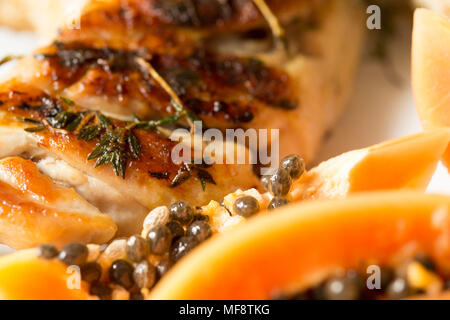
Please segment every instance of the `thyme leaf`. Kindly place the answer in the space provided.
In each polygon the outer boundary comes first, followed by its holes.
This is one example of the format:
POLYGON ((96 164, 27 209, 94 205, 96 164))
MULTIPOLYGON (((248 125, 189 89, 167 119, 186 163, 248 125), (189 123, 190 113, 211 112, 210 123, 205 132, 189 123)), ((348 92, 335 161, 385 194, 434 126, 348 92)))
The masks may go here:
POLYGON ((77 112, 64 109, 64 106, 72 107, 76 104, 67 98, 61 98, 55 102, 55 101, 48 99, 43 100, 43 105, 37 108, 44 112, 45 119, 41 121, 25 118, 22 121, 38 125, 24 130, 31 133, 40 132, 50 128, 64 130, 75 133, 78 139, 88 142, 98 138, 99 141, 92 152, 87 157, 88 161, 96 159, 95 167, 111 164, 116 175, 125 178, 125 173, 128 162, 141 156, 141 148, 139 140, 133 131, 134 127, 120 127, 116 126, 105 116, 102 113, 93 111, 81 111, 77 112))
POLYGON ((138 158, 141 156, 141 147, 138 139, 135 134, 131 131, 128 134, 128 143, 130 147, 130 150, 135 157, 138 158))
POLYGON ((41 125, 39 126, 28 128, 25 129, 26 132, 34 133, 43 131, 47 128, 46 127, 45 125, 41 125))
POLYGON ((253 2, 260 11, 266 20, 273 34, 275 40, 284 48, 285 52, 287 52, 289 46, 285 31, 281 25, 277 17, 276 16, 267 4, 265 0, 253 0, 253 2))
MULTIPOLYGON (((25 129, 29 132, 38 132, 50 128, 66 130, 75 134, 78 139, 88 142, 96 139, 100 140, 87 158, 88 162, 96 159, 95 168, 110 164, 116 175, 125 178, 126 170, 129 160, 141 158, 141 147, 138 137, 134 134, 135 129, 158 132, 169 136, 172 132, 162 126, 173 124, 185 118, 191 127, 191 133, 195 132, 194 121, 199 120, 197 116, 185 108, 182 101, 165 79, 160 75, 148 61, 151 57, 135 52, 119 52, 108 50, 85 49, 81 50, 66 50, 60 44, 58 53, 53 55, 36 55, 37 59, 54 58, 59 58, 66 67, 75 67, 85 63, 92 64, 104 64, 112 69, 136 69, 147 82, 151 76, 166 92, 170 98, 170 103, 176 113, 158 120, 142 121, 135 115, 133 121, 127 123, 125 127, 118 127, 109 119, 100 112, 88 111, 74 112, 73 108, 76 104, 71 100, 62 96, 56 102, 46 98, 43 108, 46 120, 37 127, 25 129)), ((191 177, 192 173, 189 168, 183 167, 172 182, 172 187, 178 186, 191 177)), ((199 174, 202 184, 211 183, 212 178, 205 174, 199 174)))
POLYGON ((123 141, 124 128, 116 128, 115 130, 106 132, 101 138, 95 149, 88 155, 88 160, 92 160, 97 159, 95 166, 96 168, 104 165, 111 164, 116 175, 125 178, 126 168, 128 161, 135 158, 135 154, 131 150, 129 143, 123 141))
POLYGON ((210 173, 205 170, 199 169, 197 169, 197 177, 200 181, 203 191, 206 191, 206 184, 209 183, 215 185, 216 185, 216 183, 210 173))
POLYGON ((71 100, 67 98, 63 97, 60 97, 61 101, 65 103, 66 105, 71 107, 75 105, 75 103, 71 100))

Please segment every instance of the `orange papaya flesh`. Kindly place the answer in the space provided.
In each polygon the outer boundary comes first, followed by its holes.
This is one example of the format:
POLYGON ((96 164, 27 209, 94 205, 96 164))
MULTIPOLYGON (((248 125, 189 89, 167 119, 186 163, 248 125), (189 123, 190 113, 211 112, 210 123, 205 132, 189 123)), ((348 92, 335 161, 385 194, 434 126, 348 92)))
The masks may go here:
POLYGON ((293 201, 312 199, 325 199, 342 198, 353 193, 368 191, 402 189, 412 189, 425 190, 429 183, 441 158, 450 142, 450 128, 440 128, 389 141, 363 149, 351 151, 324 162, 306 173, 294 183, 288 198, 293 201))
POLYGON ((67 266, 56 260, 45 260, 37 257, 36 250, 24 250, 8 255, 0 259, 0 300, 84 300, 90 298, 86 288, 85 283, 81 282, 79 289, 69 289, 74 287, 70 285, 77 282, 71 282, 70 276, 75 273, 68 271, 67 266))
MULTIPOLYGON (((418 113, 423 124, 426 129, 436 127, 450 127, 450 19, 447 17, 426 9, 416 9, 414 20, 412 58, 412 86, 418 113)), ((450 145, 444 155, 444 162, 449 168, 450 162, 450 145)))
POLYGON ((409 191, 391 192, 367 193, 353 196, 343 200, 315 201, 292 205, 280 210, 275 214, 262 215, 231 231, 227 235, 218 236, 196 249, 177 264, 161 281, 152 292, 151 299, 268 299, 276 291, 294 292, 313 286, 338 270, 357 268, 363 263, 386 265, 392 264, 403 256, 417 252, 424 252, 432 258, 440 268, 450 269, 450 197, 442 195, 429 195, 409 191))

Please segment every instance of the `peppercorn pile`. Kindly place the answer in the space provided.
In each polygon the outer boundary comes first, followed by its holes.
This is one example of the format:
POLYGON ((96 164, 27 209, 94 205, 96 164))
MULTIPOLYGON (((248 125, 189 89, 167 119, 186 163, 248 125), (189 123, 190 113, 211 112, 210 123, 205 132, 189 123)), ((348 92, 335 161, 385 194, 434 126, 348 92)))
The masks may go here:
POLYGON ((440 293, 444 290, 450 289, 450 281, 448 276, 438 271, 436 265, 432 259, 424 254, 418 254, 413 258, 406 261, 395 266, 386 266, 378 269, 354 270, 346 270, 321 282, 314 287, 292 294, 285 294, 275 293, 272 299, 281 300, 343 300, 402 299, 418 296, 424 294, 432 296, 440 293), (376 279, 377 274, 380 277, 376 279))
POLYGON ((90 294, 104 300, 115 299, 143 299, 154 285, 170 268, 174 264, 200 243, 212 236, 212 229, 208 222, 208 217, 197 212, 191 205, 184 201, 180 201, 173 204, 167 211, 168 215, 166 221, 159 221, 165 223, 156 223, 145 233, 145 237, 138 235, 134 235, 126 239, 118 239, 106 246, 90 245, 85 245, 78 243, 72 243, 66 246, 59 252, 53 245, 47 244, 38 247, 38 255, 45 259, 57 259, 69 266, 78 266, 81 274, 81 278, 90 285, 90 294))
MULTIPOLYGON (((38 247, 38 255, 44 259, 57 259, 69 266, 78 265, 82 280, 89 284, 89 293, 100 299, 135 300, 147 298, 155 284, 169 271, 172 266, 200 244, 217 233, 225 232, 249 218, 267 210, 275 209, 288 204, 287 198, 293 182, 305 173, 305 164, 301 156, 291 155, 282 160, 278 169, 271 175, 262 177, 262 184, 267 192, 261 193, 254 189, 244 191, 240 190, 226 196, 221 202, 211 201, 208 205, 201 207, 194 207, 186 201, 181 200, 168 207, 164 206, 156 208, 149 213, 144 222, 142 233, 125 239, 117 239, 105 246, 71 243, 59 251, 52 245, 46 244, 38 247)), ((393 266, 380 266, 378 280, 374 280, 366 267, 356 270, 340 270, 317 284, 299 291, 286 293, 282 289, 273 293, 273 299, 341 300, 366 299, 401 299, 423 294, 434 295, 450 288, 450 278, 438 270, 433 260, 424 254, 419 255, 393 266)))
POLYGON ((205 207, 193 207, 186 201, 181 200, 168 207, 164 206, 156 208, 149 213, 144 222, 142 233, 125 239, 117 239, 107 245, 85 245, 78 243, 72 243, 66 246, 60 252, 51 244, 41 245, 38 249, 38 256, 44 259, 57 259, 69 266, 78 266, 82 280, 89 284, 90 294, 103 300, 115 299, 122 300, 132 299, 136 300, 146 298, 149 294, 150 290, 168 271, 175 264, 193 249, 216 233, 224 232, 230 228, 263 211, 277 208, 287 204, 286 197, 294 180, 300 178, 305 171, 305 164, 302 158, 296 155, 291 155, 282 160, 279 168, 270 176, 263 176, 262 181, 264 186, 269 192, 262 194, 255 189, 243 191, 239 190, 232 194, 227 195, 221 202, 212 201, 205 207))
POLYGON ((202 208, 202 213, 209 216, 211 225, 215 232, 223 232, 234 226, 243 222, 248 218, 261 212, 268 210, 273 210, 288 204, 287 197, 294 181, 300 178, 305 172, 305 162, 299 155, 290 155, 282 159, 279 168, 274 171, 272 175, 263 176, 261 180, 263 188, 268 192, 262 194, 255 189, 246 190, 246 191, 239 190, 226 196, 220 203, 212 201, 206 206, 202 208))

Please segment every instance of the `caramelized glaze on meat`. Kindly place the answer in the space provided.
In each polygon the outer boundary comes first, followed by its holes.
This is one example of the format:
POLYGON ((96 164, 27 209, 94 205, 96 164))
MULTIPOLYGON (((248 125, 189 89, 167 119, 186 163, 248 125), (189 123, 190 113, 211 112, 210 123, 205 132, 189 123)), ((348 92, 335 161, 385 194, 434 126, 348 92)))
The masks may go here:
MULTIPOLYGON (((79 136, 80 132, 59 127, 59 123, 52 124, 61 112, 67 111, 67 106, 56 98, 50 96, 39 89, 20 83, 11 82, 2 88, 0 95, 0 157, 19 156, 31 159, 53 174, 56 180, 63 180, 64 184, 74 187, 80 194, 105 212, 111 215, 119 226, 119 235, 136 233, 148 211, 157 206, 169 204, 180 199, 186 199, 195 205, 202 205, 213 199, 218 199, 242 186, 246 188, 257 186, 259 183, 250 165, 216 165, 205 167, 187 163, 175 164, 172 160, 172 149, 178 143, 153 130, 132 129, 140 145, 140 157, 126 157, 123 177, 120 172, 114 172, 113 161, 96 167, 97 159, 88 160, 89 156, 100 142, 102 135, 86 141, 79 136), (80 182, 72 181, 71 170, 75 170, 75 175, 86 181, 80 182), (97 190, 98 187, 111 189, 108 195, 111 199, 105 199, 104 190, 97 190), (61 165, 48 168, 48 158, 51 163, 62 161, 61 165), (202 186, 200 174, 207 176, 206 186, 202 186), (12 146, 7 143, 13 139, 17 140, 12 146), (180 182, 180 173, 184 178, 180 182)), ((123 121, 111 118, 109 120, 116 130, 123 128, 128 124, 123 121)), ((70 110, 75 114, 87 111, 75 105, 70 110)))
POLYGON ((235 128, 280 129, 280 157, 294 152, 300 154, 309 162, 314 158, 323 137, 341 113, 351 87, 351 80, 358 56, 363 32, 361 27, 364 13, 358 1, 296 0, 267 2, 286 28, 289 51, 284 54, 275 46, 267 23, 251 0, 191 0, 182 1, 118 0, 98 1, 90 0, 84 10, 80 21, 81 29, 62 28, 53 44, 40 50, 32 57, 26 58, 11 76, 19 81, 31 83, 52 95, 62 95, 75 101, 84 108, 97 110, 124 120, 130 120, 133 113, 144 119, 157 119, 173 113, 168 95, 152 78, 145 75, 132 60, 140 56, 153 65, 177 93, 187 108, 204 121, 204 127, 224 129, 235 128), (354 39, 352 44, 348 44, 348 38, 354 39))
MULTIPOLYGON (((349 93, 363 35, 362 20, 364 13, 358 1, 300 0, 266 1, 287 31, 288 49, 282 50, 276 46, 267 23, 251 0, 90 0, 83 10, 80 29, 62 28, 52 43, 20 61, 0 89, 0 157, 19 156, 34 161, 41 172, 60 184, 71 188, 101 211, 110 214, 119 227, 119 236, 136 233, 149 209, 183 199, 199 206, 239 189, 248 189, 260 185, 250 165, 231 165, 197 166, 190 163, 175 164, 170 157, 175 144, 161 130, 136 127, 124 130, 138 117, 143 122, 175 115, 173 97, 149 71, 154 68, 170 86, 190 115, 203 121, 205 127, 223 130, 230 128, 278 129, 280 133, 280 157, 290 153, 299 153, 308 161, 312 160, 324 135, 341 113, 349 93), (105 125, 89 139, 83 136, 77 126, 69 130, 66 122, 74 117, 100 122, 98 113, 109 119, 110 125, 105 125), (119 150, 111 143, 105 150, 117 152, 104 163, 92 155, 102 144, 104 132, 111 127, 117 135, 119 150), (131 150, 131 135, 139 144, 139 152, 131 150), (62 117, 59 122, 55 120, 62 113, 71 113, 62 117)), ((166 131, 186 126, 187 120, 172 122, 166 131)))
MULTIPOLYGON (((284 72, 265 66, 262 61, 254 58, 220 57, 204 50, 197 51, 185 59, 171 55, 151 55, 143 51, 128 51, 105 48, 86 48, 84 44, 76 43, 67 44, 56 43, 35 56, 42 63, 44 75, 51 80, 54 88, 66 88, 68 92, 81 91, 86 95, 103 96, 120 102, 137 100, 147 107, 135 111, 142 117, 166 115, 175 111, 170 106, 170 98, 165 91, 133 62, 138 57, 147 57, 149 61, 171 86, 188 108, 209 124, 208 118, 214 117, 214 127, 220 120, 222 129, 232 126, 243 125, 252 121, 258 110, 257 104, 263 104, 273 108, 292 109, 297 107, 297 98, 289 76, 284 72)), ((127 103, 122 103, 124 109, 114 111, 125 116, 130 114, 127 103)))

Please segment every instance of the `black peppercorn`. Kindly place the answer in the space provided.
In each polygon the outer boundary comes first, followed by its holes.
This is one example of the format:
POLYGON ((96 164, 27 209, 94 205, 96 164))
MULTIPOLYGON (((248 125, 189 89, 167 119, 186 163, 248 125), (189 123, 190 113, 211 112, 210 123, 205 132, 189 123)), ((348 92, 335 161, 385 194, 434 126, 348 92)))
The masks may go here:
POLYGON ((112 282, 121 286, 126 289, 130 289, 134 285, 133 274, 134 270, 131 264, 124 260, 116 260, 111 266, 109 270, 109 277, 112 282))
POLYGON ((71 243, 63 248, 59 254, 59 260, 67 265, 75 265, 79 266, 86 262, 89 253, 88 249, 84 244, 76 243, 71 243))
POLYGON ((38 257, 49 260, 54 258, 57 257, 59 252, 58 251, 55 246, 54 246, 51 244, 43 244, 37 248, 38 252, 37 253, 38 257))

